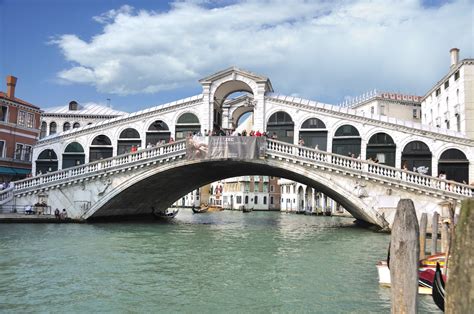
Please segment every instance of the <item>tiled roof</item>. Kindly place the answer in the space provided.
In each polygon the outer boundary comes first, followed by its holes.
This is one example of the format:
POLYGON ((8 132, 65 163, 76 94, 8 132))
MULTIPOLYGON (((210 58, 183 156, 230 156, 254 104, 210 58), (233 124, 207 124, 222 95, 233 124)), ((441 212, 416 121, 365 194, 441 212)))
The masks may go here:
POLYGON ((129 113, 126 112, 115 110, 109 107, 101 105, 94 103, 88 103, 84 104, 78 104, 78 110, 69 110, 69 105, 47 108, 45 108, 43 115, 50 115, 48 114, 55 115, 86 115, 109 116, 121 116, 129 113))
POLYGON ((11 99, 7 97, 6 93, 0 91, 0 99, 5 99, 11 101, 27 106, 34 108, 39 110, 40 108, 19 98, 14 97, 14 99, 11 99))

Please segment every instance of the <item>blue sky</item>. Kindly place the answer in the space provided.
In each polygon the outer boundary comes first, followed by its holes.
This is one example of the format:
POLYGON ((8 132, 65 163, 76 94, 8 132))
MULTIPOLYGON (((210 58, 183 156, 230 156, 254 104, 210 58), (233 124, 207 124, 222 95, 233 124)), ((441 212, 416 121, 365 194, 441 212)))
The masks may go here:
POLYGON ((230 66, 236 66, 269 77, 276 92, 329 103, 338 103, 350 96, 356 96, 373 89, 422 95, 449 70, 449 48, 456 47, 461 49, 461 58, 472 58, 474 49, 472 5, 469 0, 437 1, 377 1, 365 0, 343 1, 290 1, 277 0, 221 1, 179 1, 168 3, 161 1, 77 0, 0 0, 0 74, 2 79, 1 90, 5 90, 5 75, 10 74, 19 77, 16 96, 44 108, 63 105, 70 101, 104 103, 109 99, 115 109, 131 112, 200 93, 199 79, 230 66))

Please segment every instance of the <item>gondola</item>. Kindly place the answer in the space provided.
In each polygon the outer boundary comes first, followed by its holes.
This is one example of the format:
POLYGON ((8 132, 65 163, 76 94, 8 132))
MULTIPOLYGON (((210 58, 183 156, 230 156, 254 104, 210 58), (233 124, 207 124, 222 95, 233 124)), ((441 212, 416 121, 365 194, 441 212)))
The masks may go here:
POLYGON ((172 212, 165 211, 161 211, 157 212, 154 207, 152 207, 153 211, 152 212, 155 218, 158 219, 172 219, 178 214, 179 210, 180 209, 177 209, 172 212))
POLYGON ((445 285, 441 270, 439 263, 437 263, 433 285, 432 293, 432 297, 434 302, 439 308, 441 310, 444 312, 445 304, 445 285))
POLYGON ((252 212, 252 209, 251 208, 243 207, 242 210, 243 213, 248 213, 252 212))
POLYGON ((193 205, 192 209, 193 213, 197 214, 200 213, 204 213, 208 211, 208 207, 202 207, 198 209, 196 209, 193 205))

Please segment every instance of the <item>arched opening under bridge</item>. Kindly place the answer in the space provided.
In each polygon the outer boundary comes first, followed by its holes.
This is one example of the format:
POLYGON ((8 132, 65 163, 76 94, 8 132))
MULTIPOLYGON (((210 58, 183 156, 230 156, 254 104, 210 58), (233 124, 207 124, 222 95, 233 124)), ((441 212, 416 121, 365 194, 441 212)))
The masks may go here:
POLYGON ((289 164, 282 160, 244 160, 220 159, 218 160, 197 160, 190 162, 186 160, 178 161, 172 165, 163 165, 159 167, 152 168, 141 174, 124 181, 118 186, 109 190, 106 196, 96 203, 92 207, 82 218, 93 220, 105 218, 135 215, 151 216, 152 207, 159 209, 165 209, 169 207, 184 195, 207 184, 227 178, 249 175, 260 175, 286 178, 309 186, 333 199, 351 213, 357 219, 377 225, 377 218, 366 209, 366 205, 354 193, 350 193, 341 185, 334 185, 329 178, 316 171, 307 172, 302 164, 289 164))

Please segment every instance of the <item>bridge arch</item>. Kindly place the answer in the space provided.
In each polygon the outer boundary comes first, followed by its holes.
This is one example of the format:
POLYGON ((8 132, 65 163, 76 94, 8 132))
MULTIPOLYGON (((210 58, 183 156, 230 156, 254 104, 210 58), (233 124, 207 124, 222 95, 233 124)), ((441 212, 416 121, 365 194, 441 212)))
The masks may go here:
POLYGON ((327 151, 328 131, 324 122, 320 119, 316 117, 306 118, 300 125, 298 138, 299 137, 303 138, 306 147, 314 148, 316 147, 320 150, 327 151))
POLYGON ((438 159, 438 176, 441 172, 446 174, 446 179, 456 181, 462 183, 469 184, 469 160, 464 153, 464 152, 459 149, 455 148, 449 148, 444 150, 441 154, 438 159))
MULTIPOLYGON (((249 80, 242 80, 242 78, 233 77, 235 78, 214 84, 215 85, 211 89, 211 94, 213 102, 212 115, 213 120, 213 124, 212 128, 216 130, 221 130, 224 122, 224 115, 223 106, 225 101, 231 94, 238 93, 248 93, 256 96, 257 86, 253 81, 249 80)), ((245 101, 249 104, 247 112, 253 112, 253 97, 248 97, 245 101)), ((237 120, 233 120, 234 126, 237 127, 237 120)), ((231 114, 230 117, 235 118, 231 114)))
POLYGON ((248 175, 267 175, 290 179, 315 188, 319 192, 324 193, 352 213, 355 218, 376 224, 378 219, 373 211, 367 207, 358 195, 347 190, 347 185, 337 183, 323 173, 315 171, 309 171, 300 163, 289 163, 283 160, 276 159, 266 160, 197 160, 184 160, 145 169, 110 189, 106 190, 106 194, 83 215, 83 219, 94 219, 103 216, 114 216, 118 212, 132 209, 137 214, 147 215, 151 213, 151 206, 156 207, 156 209, 167 208, 182 196, 198 187, 227 178, 248 175))
MULTIPOLYGON (((401 158, 403 167, 405 164, 409 171, 419 171, 423 169, 427 169, 424 174, 428 175, 432 175, 432 153, 429 147, 425 142, 418 140, 412 140, 406 144, 403 148, 401 158)), ((423 173, 423 171, 420 172, 423 173)))
POLYGON ((396 163, 396 145, 392 137, 388 133, 384 132, 378 132, 369 137, 366 148, 366 158, 372 158, 372 160, 378 160, 379 163, 394 167, 396 163))
POLYGON ((85 163, 85 154, 83 146, 80 143, 76 142, 71 142, 65 147, 62 158, 62 168, 60 169, 64 169, 80 165, 85 163))
POLYGON ((175 140, 185 139, 188 135, 188 133, 192 133, 196 132, 197 133, 201 132, 201 124, 197 114, 187 111, 180 114, 176 120, 175 125, 175 140))
POLYGON ((36 167, 36 174, 45 173, 54 171, 58 170, 58 158, 56 152, 52 149, 44 149, 38 156, 35 163, 36 167))
POLYGON ((140 135, 140 134, 135 128, 127 127, 125 128, 121 128, 117 141, 117 155, 119 155, 131 152, 131 150, 133 146, 138 147, 143 147, 146 145, 142 145, 142 141, 140 135))
POLYGON ((332 143, 332 153, 341 155, 358 157, 361 153, 361 138, 359 130, 354 126, 350 124, 343 124, 336 129, 333 136, 332 143))
POLYGON ((112 157, 113 153, 113 147, 112 142, 108 136, 103 134, 101 134, 94 137, 89 147, 89 162, 107 158, 112 157))
POLYGON ((295 124, 293 119, 290 114, 283 110, 279 109, 280 110, 275 110, 270 114, 266 124, 266 131, 271 138, 274 132, 275 133, 279 141, 290 143, 294 143, 294 134, 295 124))

